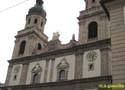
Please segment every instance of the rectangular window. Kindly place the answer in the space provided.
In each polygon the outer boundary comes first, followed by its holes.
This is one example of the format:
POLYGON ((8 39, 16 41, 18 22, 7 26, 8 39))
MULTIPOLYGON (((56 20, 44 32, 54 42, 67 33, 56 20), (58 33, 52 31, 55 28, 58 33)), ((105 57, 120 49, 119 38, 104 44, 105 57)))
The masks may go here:
POLYGON ((88 66, 88 71, 94 71, 94 63, 89 63, 88 66))

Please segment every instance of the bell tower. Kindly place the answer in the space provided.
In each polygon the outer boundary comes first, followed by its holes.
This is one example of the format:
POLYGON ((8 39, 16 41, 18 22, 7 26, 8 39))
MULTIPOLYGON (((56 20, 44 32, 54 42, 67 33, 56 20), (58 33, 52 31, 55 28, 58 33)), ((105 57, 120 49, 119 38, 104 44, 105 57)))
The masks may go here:
POLYGON ((85 0, 86 5, 86 9, 80 12, 80 16, 78 17, 79 23, 79 40, 80 44, 84 44, 90 42, 94 42, 99 40, 103 40, 109 38, 110 38, 109 22, 108 19, 99 3, 100 0, 85 0))
POLYGON ((48 41, 48 37, 44 34, 44 27, 46 23, 47 19, 46 18, 46 12, 43 7, 43 1, 41 0, 36 0, 36 4, 31 8, 29 10, 27 15, 26 16, 26 21, 25 28, 22 30, 18 31, 18 34, 14 37, 16 37, 15 44, 15 45, 12 58, 16 58, 25 56, 29 56, 33 54, 36 54, 37 52, 38 51, 45 47, 46 46, 48 41))

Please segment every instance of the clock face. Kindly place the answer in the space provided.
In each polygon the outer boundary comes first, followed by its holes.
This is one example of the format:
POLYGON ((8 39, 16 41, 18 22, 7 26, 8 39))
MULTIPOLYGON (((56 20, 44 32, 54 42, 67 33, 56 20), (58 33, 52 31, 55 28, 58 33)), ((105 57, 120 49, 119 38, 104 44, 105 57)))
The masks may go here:
POLYGON ((90 62, 92 62, 96 60, 97 58, 97 53, 94 51, 90 51, 86 56, 87 60, 90 62))

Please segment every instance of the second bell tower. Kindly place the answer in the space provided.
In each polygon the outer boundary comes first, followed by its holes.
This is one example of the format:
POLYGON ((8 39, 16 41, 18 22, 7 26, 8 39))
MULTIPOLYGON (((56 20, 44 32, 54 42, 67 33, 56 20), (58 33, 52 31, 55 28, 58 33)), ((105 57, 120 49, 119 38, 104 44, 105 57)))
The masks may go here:
POLYGON ((80 12, 80 16, 78 17, 79 23, 79 40, 80 44, 91 43, 89 42, 94 42, 107 39, 110 38, 110 26, 109 26, 110 24, 107 17, 104 12, 102 8, 99 3, 100 0, 85 0, 86 5, 86 9, 80 12))

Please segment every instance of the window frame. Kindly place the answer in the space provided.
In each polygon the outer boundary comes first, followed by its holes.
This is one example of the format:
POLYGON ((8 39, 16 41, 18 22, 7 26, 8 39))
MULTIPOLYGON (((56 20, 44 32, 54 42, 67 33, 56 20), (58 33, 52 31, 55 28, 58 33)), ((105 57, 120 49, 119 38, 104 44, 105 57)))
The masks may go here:
POLYGON ((94 22, 90 22, 88 26, 88 40, 94 39, 98 38, 98 26, 97 22, 93 21, 94 22))
POLYGON ((20 44, 18 55, 23 55, 25 51, 26 43, 26 41, 24 39, 20 44))

